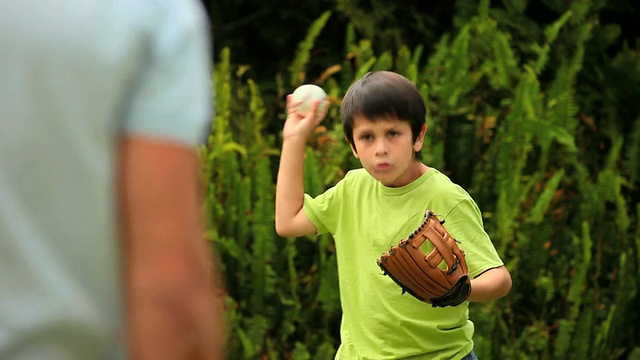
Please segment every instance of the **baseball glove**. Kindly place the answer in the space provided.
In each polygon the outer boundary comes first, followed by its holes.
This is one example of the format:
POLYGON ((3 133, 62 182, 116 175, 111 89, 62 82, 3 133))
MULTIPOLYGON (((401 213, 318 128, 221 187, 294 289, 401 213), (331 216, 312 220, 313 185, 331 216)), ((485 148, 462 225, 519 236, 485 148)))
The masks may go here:
POLYGON ((422 224, 411 234, 390 249, 388 253, 384 253, 377 261, 384 274, 390 276, 402 289, 420 300, 431 304, 435 307, 457 306, 467 299, 471 291, 470 280, 464 253, 457 245, 458 241, 453 238, 443 226, 444 221, 440 221, 434 213, 427 210, 422 224), (429 254, 425 254, 420 248, 426 239, 436 247, 429 254), (438 266, 444 261, 448 267, 443 270, 438 266))

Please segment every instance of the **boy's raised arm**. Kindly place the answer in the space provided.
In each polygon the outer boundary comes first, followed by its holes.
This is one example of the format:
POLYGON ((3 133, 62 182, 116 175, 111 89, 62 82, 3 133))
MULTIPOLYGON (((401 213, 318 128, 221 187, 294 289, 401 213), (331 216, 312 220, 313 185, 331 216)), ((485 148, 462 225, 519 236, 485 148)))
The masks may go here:
POLYGON ((309 114, 298 113, 295 109, 297 104, 293 103, 291 94, 287 98, 287 109, 288 113, 283 132, 283 142, 276 187, 275 221, 276 231, 279 235, 286 237, 292 237, 315 234, 317 229, 302 210, 304 198, 303 173, 303 168, 305 148, 308 137, 315 127, 319 124, 326 114, 326 106, 323 113, 317 114, 319 102, 314 103, 309 114))

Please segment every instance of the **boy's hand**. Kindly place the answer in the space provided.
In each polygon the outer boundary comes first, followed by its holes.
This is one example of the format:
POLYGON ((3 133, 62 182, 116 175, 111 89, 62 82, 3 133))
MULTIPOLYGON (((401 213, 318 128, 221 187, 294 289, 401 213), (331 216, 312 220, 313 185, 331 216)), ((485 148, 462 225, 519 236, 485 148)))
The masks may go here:
POLYGON ((311 132, 316 128, 326 115, 329 106, 324 106, 323 111, 319 112, 319 106, 322 101, 316 101, 312 104, 311 109, 308 114, 303 114, 297 111, 296 109, 300 102, 294 102, 291 93, 287 97, 287 118, 283 130, 283 139, 294 138, 300 138, 306 140, 311 132))
POLYGON ((315 226, 303 211, 304 201, 304 159, 306 143, 310 134, 326 115, 328 106, 317 107, 321 101, 316 101, 310 105, 309 114, 304 114, 297 111, 298 103, 293 101, 292 95, 287 95, 287 117, 283 130, 283 141, 276 187, 275 222, 276 231, 279 235, 285 237, 295 237, 314 234, 318 231, 315 226))

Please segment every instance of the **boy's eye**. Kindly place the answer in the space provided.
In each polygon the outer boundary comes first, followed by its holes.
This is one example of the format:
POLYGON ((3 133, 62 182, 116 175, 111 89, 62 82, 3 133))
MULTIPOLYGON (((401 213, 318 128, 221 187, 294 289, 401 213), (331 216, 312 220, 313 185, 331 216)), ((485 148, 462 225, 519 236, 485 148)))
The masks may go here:
POLYGON ((400 133, 398 131, 392 130, 388 132, 388 136, 392 137, 396 137, 400 135, 400 133))
POLYGON ((362 134, 360 137, 360 139, 365 141, 369 141, 373 139, 373 135, 369 134, 362 134))

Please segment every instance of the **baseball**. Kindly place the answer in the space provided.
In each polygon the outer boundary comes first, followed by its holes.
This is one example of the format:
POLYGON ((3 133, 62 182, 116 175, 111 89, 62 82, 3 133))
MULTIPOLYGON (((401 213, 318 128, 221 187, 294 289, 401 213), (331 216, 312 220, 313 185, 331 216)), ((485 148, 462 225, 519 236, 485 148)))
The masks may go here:
POLYGON ((299 113, 303 114, 307 114, 311 110, 311 106, 313 102, 317 100, 323 101, 319 104, 318 109, 321 113, 328 104, 325 100, 326 100, 327 96, 326 92, 320 87, 316 85, 312 84, 304 84, 295 89, 292 94, 292 98, 293 102, 300 102, 296 109, 299 113))

